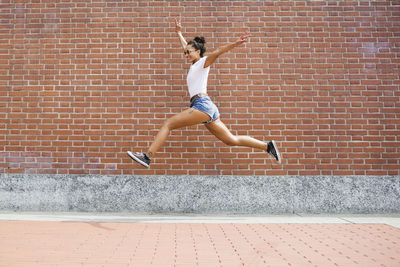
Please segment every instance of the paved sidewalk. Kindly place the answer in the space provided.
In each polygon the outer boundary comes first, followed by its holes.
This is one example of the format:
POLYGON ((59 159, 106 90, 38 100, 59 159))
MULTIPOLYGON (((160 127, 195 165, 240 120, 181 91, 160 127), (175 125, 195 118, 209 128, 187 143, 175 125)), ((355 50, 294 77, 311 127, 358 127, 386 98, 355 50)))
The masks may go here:
POLYGON ((0 266, 191 266, 314 266, 400 266, 400 215, 376 216, 339 215, 329 216, 312 216, 298 215, 276 216, 225 216, 205 215, 173 216, 147 215, 139 216, 111 214, 57 213, 51 214, 37 213, 1 213, 0 218, 0 266))

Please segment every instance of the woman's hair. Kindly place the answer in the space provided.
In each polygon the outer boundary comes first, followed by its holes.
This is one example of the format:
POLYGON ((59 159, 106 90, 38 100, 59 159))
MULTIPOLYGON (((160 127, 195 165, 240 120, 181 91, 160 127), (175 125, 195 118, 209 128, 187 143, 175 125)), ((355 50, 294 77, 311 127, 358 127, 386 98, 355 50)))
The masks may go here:
POLYGON ((204 45, 206 42, 205 43, 205 39, 202 35, 201 37, 197 36, 195 38, 187 43, 187 45, 191 45, 195 50, 200 50, 200 57, 203 57, 203 55, 206 51, 206 49, 204 45))

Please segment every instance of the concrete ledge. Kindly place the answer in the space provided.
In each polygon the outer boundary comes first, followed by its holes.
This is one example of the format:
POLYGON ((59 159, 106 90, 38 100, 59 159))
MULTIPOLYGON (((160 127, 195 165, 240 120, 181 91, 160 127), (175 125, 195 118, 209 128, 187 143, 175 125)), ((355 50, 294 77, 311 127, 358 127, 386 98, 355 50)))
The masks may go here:
POLYGON ((204 223, 208 224, 213 223, 224 224, 228 223, 243 224, 386 224, 400 229, 400 214, 305 214, 294 214, 265 215, 244 214, 238 215, 192 214, 156 214, 150 215, 146 214, 118 213, 107 213, 103 212, 99 213, 87 212, 0 212, 0 221, 36 221, 59 222, 77 222, 100 223, 190 223, 204 223))
POLYGON ((0 174, 0 210, 7 211, 41 211, 60 212, 67 211, 100 212, 168 213, 227 214, 322 213, 400 213, 400 176, 135 176, 59 175, 10 174, 0 174))

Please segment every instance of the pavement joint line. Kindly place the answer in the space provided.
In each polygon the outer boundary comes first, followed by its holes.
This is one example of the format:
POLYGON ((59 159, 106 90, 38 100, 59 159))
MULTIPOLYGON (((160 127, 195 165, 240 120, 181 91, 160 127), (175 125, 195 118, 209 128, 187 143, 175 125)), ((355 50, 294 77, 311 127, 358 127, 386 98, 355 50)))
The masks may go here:
POLYGON ((354 224, 356 223, 348 219, 338 217, 340 218, 338 219, 340 219, 349 223, 354 224))

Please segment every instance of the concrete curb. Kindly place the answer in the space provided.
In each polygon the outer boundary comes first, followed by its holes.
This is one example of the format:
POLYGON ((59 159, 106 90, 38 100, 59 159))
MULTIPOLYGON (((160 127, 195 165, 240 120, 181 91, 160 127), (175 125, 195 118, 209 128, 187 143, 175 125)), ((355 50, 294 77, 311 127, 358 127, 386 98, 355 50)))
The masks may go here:
POLYGON ((0 174, 0 210, 7 211, 57 211, 108 212, 165 213, 192 213, 199 214, 220 213, 235 214, 314 213, 360 213, 364 214, 377 213, 400 213, 400 176, 147 176, 67 175, 0 174))

